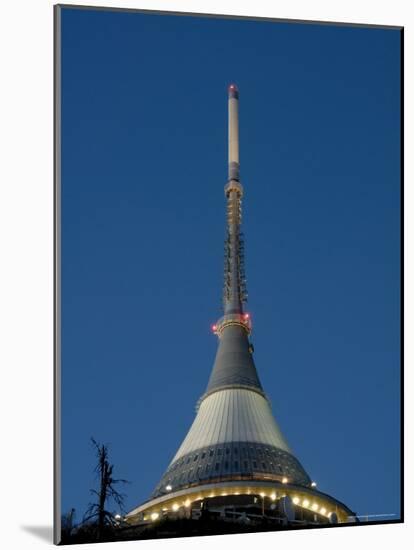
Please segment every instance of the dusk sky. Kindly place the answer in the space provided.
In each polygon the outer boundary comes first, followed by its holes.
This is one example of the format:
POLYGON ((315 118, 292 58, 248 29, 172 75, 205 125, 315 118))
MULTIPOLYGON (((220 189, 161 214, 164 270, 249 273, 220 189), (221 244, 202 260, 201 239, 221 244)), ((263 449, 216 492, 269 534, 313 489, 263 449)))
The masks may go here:
POLYGON ((294 453, 321 491, 328 493, 359 514, 400 514, 400 32, 395 30, 63 8, 62 21, 62 512, 74 507, 79 521, 92 498, 88 491, 95 486, 95 455, 89 438, 108 444, 116 476, 131 481, 124 488, 127 512, 148 499, 194 420, 196 403, 206 387, 218 343, 210 327, 221 315, 225 221, 224 185, 227 177, 227 84, 236 82, 240 91, 240 150, 246 268, 256 367, 278 423, 294 453))

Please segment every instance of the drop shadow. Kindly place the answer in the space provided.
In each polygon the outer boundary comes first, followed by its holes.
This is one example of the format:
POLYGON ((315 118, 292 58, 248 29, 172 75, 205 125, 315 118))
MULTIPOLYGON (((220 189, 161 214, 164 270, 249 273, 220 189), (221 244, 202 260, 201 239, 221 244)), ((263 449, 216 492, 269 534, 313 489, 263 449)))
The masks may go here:
POLYGON ((21 529, 29 533, 42 540, 53 544, 53 527, 51 526, 21 525, 21 529))

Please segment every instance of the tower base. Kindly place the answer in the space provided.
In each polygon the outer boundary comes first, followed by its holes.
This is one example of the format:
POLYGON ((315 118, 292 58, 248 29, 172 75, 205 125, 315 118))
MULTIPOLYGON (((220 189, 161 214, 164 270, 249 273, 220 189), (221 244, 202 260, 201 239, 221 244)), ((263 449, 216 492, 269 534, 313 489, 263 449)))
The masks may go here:
POLYGON ((149 525, 163 520, 188 519, 204 521, 218 519, 222 521, 236 522, 241 525, 251 525, 272 524, 276 527, 300 525, 315 525, 356 522, 356 514, 343 504, 330 496, 314 489, 292 484, 258 481, 230 481, 219 483, 201 485, 173 492, 148 501, 130 512, 123 519, 124 525, 149 525))

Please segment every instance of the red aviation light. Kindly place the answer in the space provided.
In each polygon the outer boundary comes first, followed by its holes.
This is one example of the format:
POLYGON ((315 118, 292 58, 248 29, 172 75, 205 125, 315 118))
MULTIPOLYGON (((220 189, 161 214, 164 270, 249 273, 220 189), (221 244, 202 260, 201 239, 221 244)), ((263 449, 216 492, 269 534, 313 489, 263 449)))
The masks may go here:
POLYGON ((244 315, 244 319, 249 319, 250 315, 249 313, 245 313, 244 315))
POLYGON ((212 330, 215 334, 217 330, 217 325, 213 324, 211 327, 212 330))

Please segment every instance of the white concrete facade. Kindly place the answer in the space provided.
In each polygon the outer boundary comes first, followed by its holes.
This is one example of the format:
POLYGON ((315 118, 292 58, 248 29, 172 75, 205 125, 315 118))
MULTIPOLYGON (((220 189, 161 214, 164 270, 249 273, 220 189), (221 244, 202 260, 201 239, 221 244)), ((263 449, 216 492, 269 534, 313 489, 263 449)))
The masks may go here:
POLYGON ((274 418, 268 401, 257 392, 247 389, 236 388, 234 389, 225 389, 214 392, 202 401, 196 417, 186 437, 178 450, 171 463, 186 454, 201 448, 227 442, 255 442, 274 446, 287 452, 292 453, 274 418))

